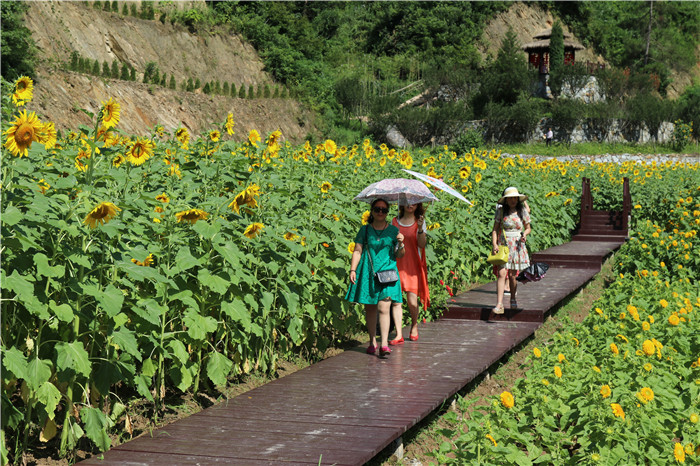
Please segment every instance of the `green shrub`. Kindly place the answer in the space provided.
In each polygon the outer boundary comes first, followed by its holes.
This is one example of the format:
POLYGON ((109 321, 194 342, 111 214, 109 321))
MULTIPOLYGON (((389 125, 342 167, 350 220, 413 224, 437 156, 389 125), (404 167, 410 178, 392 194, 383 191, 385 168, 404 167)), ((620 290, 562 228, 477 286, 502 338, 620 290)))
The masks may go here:
POLYGON ((463 154, 471 151, 472 148, 477 149, 484 146, 484 139, 480 130, 473 128, 467 128, 463 131, 462 131, 451 145, 452 149, 459 154, 463 154))

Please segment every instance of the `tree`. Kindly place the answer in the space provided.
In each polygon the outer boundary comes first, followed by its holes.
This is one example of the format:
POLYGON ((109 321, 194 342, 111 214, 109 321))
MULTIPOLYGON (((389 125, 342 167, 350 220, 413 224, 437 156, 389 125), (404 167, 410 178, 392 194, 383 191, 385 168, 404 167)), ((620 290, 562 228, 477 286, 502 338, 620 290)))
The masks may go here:
POLYGON ((200 89, 201 87, 201 83, 199 78, 196 78, 194 86, 194 89, 200 89))
POLYGON ((194 84, 192 78, 188 78, 187 83, 187 91, 192 92, 194 91, 194 84))
POLYGON ((111 5, 111 11, 115 13, 118 13, 119 11, 118 1, 116 0, 112 0, 111 5))
POLYGON ((118 79, 120 75, 119 70, 119 64, 117 60, 115 60, 112 62, 111 73, 111 77, 115 79, 118 79))
POLYGON ((253 99, 255 98, 255 94, 254 87, 251 83, 248 88, 247 98, 249 99, 253 99))
POLYGON ((136 71, 134 67, 130 67, 130 81, 136 81, 136 71))
POLYGON ((279 96, 279 86, 275 86, 274 92, 273 93, 272 98, 278 98, 279 96))
POLYGON ((246 96, 245 85, 243 84, 241 84, 239 90, 238 96, 240 99, 244 99, 246 96))
POLYGON ((95 76, 99 76, 100 74, 100 65, 98 60, 96 58, 93 63, 92 70, 92 74, 95 76))
POLYGON ((130 8, 130 14, 132 17, 136 17, 140 16, 138 14, 137 8, 135 3, 131 3, 130 8))
POLYGON ((574 130, 581 120, 584 112, 583 103, 577 99, 560 98, 553 102, 551 111, 552 115, 552 122, 558 134, 559 140, 567 140, 567 147, 572 143, 571 138, 574 130))
POLYGON ((208 81, 204 86, 202 92, 207 95, 211 93, 210 85, 208 81))
POLYGON ((127 65, 125 64, 127 63, 122 63, 120 78, 121 80, 128 81, 129 79, 129 70, 127 65))
POLYGON ((70 69, 73 71, 79 71, 79 62, 80 58, 78 53, 76 52, 78 51, 73 51, 71 54, 71 60, 70 69))
POLYGON ((237 95, 236 88, 234 83, 230 83, 230 96, 232 97, 236 97, 237 95))
POLYGON ((229 86, 228 82, 224 81, 222 91, 223 95, 228 96, 230 92, 229 90, 229 86))
POLYGON ((560 21, 555 21, 552 27, 551 32, 549 54, 550 59, 549 62, 549 85, 554 95, 558 96, 561 92, 564 70, 564 39, 563 30, 560 21))
POLYGON ((28 8, 27 2, 15 2, 5 1, 0 3, 0 11, 2 19, 2 27, 0 31, 1 44, 0 53, 2 66, 0 68, 2 76, 9 81, 13 81, 23 75, 30 76, 35 76, 36 46, 29 30, 24 24, 23 17, 28 8))
POLYGON ((266 84, 264 85, 263 96, 265 98, 270 98, 271 94, 270 88, 268 84, 266 84))
POLYGON ((176 88, 176 81, 174 77, 174 75, 171 75, 169 83, 169 87, 170 89, 175 90, 176 88))

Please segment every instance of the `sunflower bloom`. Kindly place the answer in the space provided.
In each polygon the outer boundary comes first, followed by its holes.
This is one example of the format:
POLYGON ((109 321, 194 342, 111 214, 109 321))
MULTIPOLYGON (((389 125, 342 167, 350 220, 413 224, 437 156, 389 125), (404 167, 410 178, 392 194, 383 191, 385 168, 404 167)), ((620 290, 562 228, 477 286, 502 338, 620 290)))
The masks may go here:
POLYGON ((602 386, 600 392, 603 398, 608 398, 611 394, 611 390, 610 386, 606 384, 602 386))
POLYGON ((227 119, 225 124, 225 128, 228 134, 231 135, 235 134, 233 129, 235 124, 232 113, 227 114, 227 119))
POLYGON ((22 106, 33 99, 33 83, 32 79, 26 76, 21 76, 15 83, 15 91, 12 96, 13 103, 17 106, 22 106))
POLYGON ((614 415, 623 419, 625 419, 625 415, 624 411, 620 405, 616 403, 613 403, 610 405, 611 407, 614 415))
POLYGON ((88 213, 83 222, 83 223, 87 225, 93 230, 98 224, 104 224, 108 222, 117 215, 117 212, 122 210, 110 202, 102 202, 96 206, 88 213))
POLYGON ((542 354, 541 355, 541 350, 537 348, 535 348, 534 347, 533 352, 536 358, 541 358, 542 354))
POLYGON ((188 142, 189 144, 190 137, 189 133, 186 128, 180 128, 176 131, 175 135, 176 139, 180 142, 183 148, 187 148, 188 142))
POLYGON ((261 141, 261 137, 257 130, 251 130, 248 139, 250 144, 256 147, 257 147, 257 143, 261 141))
POLYGON ((290 241, 296 241, 299 237, 299 235, 289 232, 288 232, 284 234, 284 239, 290 241))
POLYGON ((102 118, 102 122, 105 128, 109 128, 114 127, 119 123, 120 115, 120 105, 111 98, 107 101, 102 103, 102 108, 101 112, 102 118))
POLYGON ((648 387, 643 387, 637 394, 637 398, 643 403, 645 404, 653 400, 654 398, 654 393, 652 389, 648 387))
POLYGON ((619 350, 616 344, 615 343, 611 343, 610 345, 610 349, 613 354, 619 354, 619 350))
POLYGON ((210 140, 213 142, 218 142, 220 139, 221 135, 220 131, 216 130, 212 130, 209 134, 210 140))
POLYGON ((153 256, 154 255, 150 254, 143 260, 145 261, 141 262, 133 258, 132 257, 131 262, 137 265, 137 266, 150 267, 153 261, 153 256))
POLYGON ((671 314, 673 315, 669 316, 668 321, 670 325, 675 326, 679 325, 680 321, 679 317, 675 314, 671 314))
POLYGON ((178 222, 179 223, 184 220, 194 225, 198 220, 206 220, 209 214, 201 209, 187 209, 189 210, 182 211, 175 214, 178 222))
POLYGON ((124 156, 120 154, 120 155, 115 156, 112 162, 112 163, 114 167, 118 167, 126 161, 125 157, 124 156))
POLYGON ((514 399, 513 395, 509 392, 505 391, 501 393, 500 398, 501 402, 503 406, 509 409, 514 407, 514 399))
POLYGON ((78 170, 83 172, 87 171, 88 167, 87 163, 83 163, 83 160, 87 161, 90 157, 90 154, 85 149, 81 148, 78 153, 78 154, 75 158, 75 166, 78 170))
POLYGON ((337 150, 337 146, 335 142, 333 140, 329 139, 325 141, 324 146, 324 150, 329 154, 333 155, 335 154, 337 150))
POLYGON ((153 152, 154 146, 153 142, 145 138, 137 138, 133 145, 129 150, 127 156, 130 163, 137 166, 141 165, 148 159, 153 156, 153 152))
POLYGON ((261 223, 256 222, 251 224, 245 229, 244 234, 247 237, 251 239, 255 237, 260 233, 261 233, 265 226, 261 223))
POLYGON ((47 150, 54 148, 56 146, 57 138, 57 133, 53 122, 48 122, 43 125, 37 136, 39 142, 43 144, 47 150))
POLYGON ((369 220, 370 214, 370 212, 369 211, 365 211, 362 215, 361 222, 362 220, 362 224, 367 224, 369 220))
POLYGON ((642 348, 644 353, 648 356, 654 355, 656 351, 656 347, 654 343, 650 340, 646 340, 643 342, 643 346, 642 348))
POLYGON ((170 200, 168 196, 164 193, 161 194, 156 196, 155 199, 163 203, 169 203, 170 200))
POLYGON ((347 248, 349 253, 353 253, 355 249, 356 244, 355 242, 351 242, 348 244, 348 248, 347 248))
POLYGON ((554 369, 554 373, 557 378, 561 378, 562 376, 562 371, 560 367, 559 366, 555 366, 554 369))
POLYGON ((26 111, 21 111, 14 123, 4 132, 7 137, 4 146, 11 151, 13 155, 22 157, 28 155, 28 150, 31 146, 32 142, 40 142, 40 136, 44 126, 32 111, 28 116, 26 111))
POLYGON ((685 453, 683 447, 681 443, 676 442, 674 445, 674 456, 675 460, 679 463, 685 463, 685 453))
POLYGON ((494 437, 489 434, 488 433, 485 437, 491 441, 494 445, 496 447, 498 445, 494 437))
POLYGON ((332 187, 331 183, 327 182, 323 182, 320 187, 321 192, 324 193, 328 193, 332 187))

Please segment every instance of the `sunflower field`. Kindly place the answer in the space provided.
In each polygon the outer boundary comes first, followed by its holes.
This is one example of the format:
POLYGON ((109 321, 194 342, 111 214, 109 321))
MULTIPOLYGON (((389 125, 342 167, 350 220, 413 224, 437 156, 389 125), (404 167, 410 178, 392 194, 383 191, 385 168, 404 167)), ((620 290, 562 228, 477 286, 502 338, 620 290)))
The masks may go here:
MULTIPOLYGON (((102 452, 111 446, 110 432, 132 433, 130 414, 134 400, 146 400, 153 405, 154 423, 165 408, 168 393, 211 391, 253 371, 274 373, 279 359, 299 355, 312 358, 365 325, 363 309, 343 302, 354 236, 368 214, 368 206, 352 200, 367 185, 380 179, 404 177, 403 167, 444 179, 473 202, 473 207, 437 190, 439 201, 427 209, 429 244, 427 249, 432 305, 423 318, 438 318, 448 298, 470 283, 492 279, 487 262, 495 201, 510 184, 529 195, 534 226, 529 247, 535 251, 568 241, 578 219, 581 177, 591 177, 596 201, 614 209, 621 206, 623 177, 630 177, 636 218, 657 218, 664 236, 671 221, 695 226, 699 220, 695 211, 681 218, 674 207, 679 192, 692 200, 699 197, 698 164, 588 164, 503 156, 497 151, 456 153, 446 146, 430 150, 397 150, 365 140, 348 147, 330 141, 293 147, 278 130, 263 138, 256 130, 237 136, 234 114, 194 139, 184 127, 169 133, 159 124, 146 136, 126 136, 117 127, 123 110, 117 100, 106 98, 98 114, 88 114, 95 123, 58 136, 53 124, 22 108, 32 99, 33 81, 23 76, 3 95, 2 204, 2 463, 19 461, 23 452, 40 442, 52 442, 64 457, 79 445, 102 452)), ((649 286, 636 296, 655 295, 656 280, 666 280, 683 299, 690 288, 676 281, 698 271, 688 261, 686 269, 647 278, 649 286)), ((620 289, 643 285, 631 276, 636 266, 629 260, 620 289)), ((665 341, 660 333, 654 337, 668 348, 684 351, 681 343, 665 341)), ((657 404, 669 394, 649 385, 655 391, 657 404)), ((622 366, 599 364, 601 370, 616 371, 622 366)), ((673 329, 680 334, 691 325, 685 321, 673 329)), ((669 248, 666 263, 681 259, 669 248)), ((661 313, 652 329, 661 331, 661 313)), ((636 337, 627 331, 630 348, 636 337)), ((656 255, 664 248, 653 246, 656 255)))
MULTIPOLYGON (((533 349, 526 377, 518 380, 513 388, 494 398, 489 409, 477 409, 470 418, 460 422, 456 413, 449 414, 457 428, 443 430, 444 441, 436 455, 439 464, 477 464, 637 465, 700 464, 700 288, 700 257, 693 249, 700 223, 700 187, 683 190, 670 200, 659 223, 649 219, 637 222, 634 234, 616 255, 615 278, 583 322, 556 334, 546 347, 533 349)), ((655 205, 646 205, 653 212, 660 213, 655 205)))

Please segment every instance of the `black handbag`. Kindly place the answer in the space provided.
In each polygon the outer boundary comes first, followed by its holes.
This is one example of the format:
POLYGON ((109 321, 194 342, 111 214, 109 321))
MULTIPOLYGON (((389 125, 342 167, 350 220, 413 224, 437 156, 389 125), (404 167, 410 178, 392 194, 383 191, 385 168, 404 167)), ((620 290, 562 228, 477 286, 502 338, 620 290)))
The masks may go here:
POLYGON ((365 230, 365 241, 364 246, 367 252, 372 272, 379 284, 384 285, 391 285, 399 280, 398 272, 394 269, 383 270, 375 272, 374 269, 372 255, 370 251, 368 246, 367 235, 367 227, 365 230))

